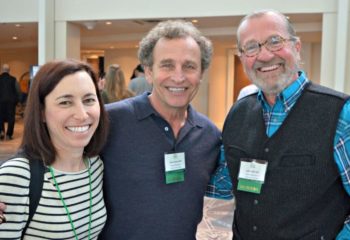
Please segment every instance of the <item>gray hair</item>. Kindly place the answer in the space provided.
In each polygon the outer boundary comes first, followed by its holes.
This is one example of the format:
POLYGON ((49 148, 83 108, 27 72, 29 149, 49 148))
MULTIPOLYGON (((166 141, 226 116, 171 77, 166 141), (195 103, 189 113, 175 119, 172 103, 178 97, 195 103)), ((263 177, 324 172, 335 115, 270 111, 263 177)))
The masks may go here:
POLYGON ((169 20, 158 23, 139 43, 138 57, 142 65, 152 67, 153 63, 153 51, 155 46, 159 39, 164 38, 169 39, 173 39, 190 37, 194 39, 200 47, 201 53, 201 65, 202 71, 206 70, 210 64, 213 51, 212 45, 211 41, 202 34, 191 22, 187 22, 182 20, 169 20))
POLYGON ((296 39, 298 39, 297 35, 296 37, 296 32, 293 26, 288 17, 285 16, 285 15, 278 11, 271 9, 263 9, 265 10, 261 10, 255 11, 245 16, 240 22, 237 29, 237 44, 240 48, 240 36, 239 34, 242 24, 247 21, 251 19, 258 18, 262 17, 271 13, 281 17, 282 20, 284 21, 286 29, 291 38, 296 39))
POLYGON ((10 68, 8 64, 3 64, 2 67, 2 72, 4 72, 8 73, 10 70, 10 68))

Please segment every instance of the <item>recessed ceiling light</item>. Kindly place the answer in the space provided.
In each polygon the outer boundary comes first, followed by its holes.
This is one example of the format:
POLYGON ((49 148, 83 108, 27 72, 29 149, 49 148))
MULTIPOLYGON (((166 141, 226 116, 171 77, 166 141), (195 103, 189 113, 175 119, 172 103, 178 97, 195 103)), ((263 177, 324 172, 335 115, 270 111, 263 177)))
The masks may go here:
POLYGON ((197 19, 193 19, 192 22, 193 23, 198 23, 198 20, 197 19))
POLYGON ((21 24, 15 24, 16 27, 21 27, 21 24))
POLYGON ((113 22, 108 21, 104 24, 109 25, 113 24, 111 23, 113 22))
POLYGON ((18 40, 18 37, 17 36, 13 36, 12 39, 14 40, 18 40))

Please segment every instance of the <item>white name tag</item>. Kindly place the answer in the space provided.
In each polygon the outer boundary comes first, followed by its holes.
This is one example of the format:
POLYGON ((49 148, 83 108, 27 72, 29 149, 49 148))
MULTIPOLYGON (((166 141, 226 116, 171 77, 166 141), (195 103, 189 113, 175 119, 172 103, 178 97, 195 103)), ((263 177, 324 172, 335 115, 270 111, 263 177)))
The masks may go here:
POLYGON ((241 179, 241 178, 251 180, 258 181, 263 183, 264 182, 267 168, 267 163, 266 161, 251 159, 243 159, 245 160, 241 160, 240 167, 239 175, 238 178, 241 179))
POLYGON ((177 153, 165 154, 165 170, 166 172, 179 170, 184 169, 185 169, 185 153, 183 152, 179 152, 181 153, 177 153))

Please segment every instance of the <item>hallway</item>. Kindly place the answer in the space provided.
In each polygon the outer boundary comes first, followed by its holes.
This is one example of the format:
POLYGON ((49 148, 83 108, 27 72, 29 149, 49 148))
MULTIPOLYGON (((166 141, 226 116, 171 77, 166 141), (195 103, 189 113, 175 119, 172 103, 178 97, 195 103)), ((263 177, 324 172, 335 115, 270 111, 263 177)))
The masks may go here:
POLYGON ((23 129, 23 118, 17 115, 16 118, 15 127, 14 131, 13 138, 12 140, 0 140, 0 165, 2 161, 6 160, 14 154, 17 150, 21 142, 23 129))

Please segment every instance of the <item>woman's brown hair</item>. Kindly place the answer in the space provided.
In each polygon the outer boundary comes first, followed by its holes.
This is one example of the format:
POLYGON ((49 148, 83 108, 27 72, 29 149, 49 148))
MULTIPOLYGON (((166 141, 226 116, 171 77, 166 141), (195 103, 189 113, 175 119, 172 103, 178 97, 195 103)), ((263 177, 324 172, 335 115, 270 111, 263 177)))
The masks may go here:
POLYGON ((108 99, 109 103, 118 101, 122 100, 126 98, 133 97, 134 95, 132 92, 127 89, 124 74, 119 65, 115 64, 111 65, 109 68, 105 78, 106 80, 106 86, 105 86, 108 99))
MULTIPOLYGON (((45 98, 65 76, 73 74, 80 71, 84 71, 88 73, 93 81, 100 106, 100 117, 99 124, 89 143, 85 148, 83 153, 84 157, 91 157, 99 154, 107 138, 109 122, 98 88, 96 76, 91 67, 86 63, 74 60, 62 60, 58 61, 52 61, 42 65, 32 81, 26 106, 25 112, 23 137, 20 149, 30 159, 40 159, 47 165, 52 164, 55 159, 56 151, 53 145, 46 125, 43 119, 43 114, 45 107, 45 98)), ((72 88, 80 86, 72 86, 72 88)))

